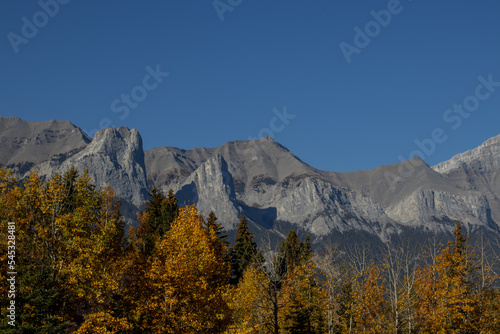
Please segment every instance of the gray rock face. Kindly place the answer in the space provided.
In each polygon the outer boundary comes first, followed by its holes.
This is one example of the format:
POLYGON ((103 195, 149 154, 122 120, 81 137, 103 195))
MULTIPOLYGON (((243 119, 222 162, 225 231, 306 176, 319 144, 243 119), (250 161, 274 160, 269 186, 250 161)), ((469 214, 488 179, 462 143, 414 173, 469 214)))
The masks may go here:
POLYGON ((476 148, 457 155, 448 160, 433 167, 434 170, 440 173, 447 179, 455 184, 461 189, 477 191, 485 195, 490 205, 492 219, 498 224, 500 224, 500 135, 489 139, 476 148))
POLYGON ((467 166, 473 167, 479 170, 482 169, 491 169, 500 168, 500 135, 489 139, 476 148, 456 155, 449 160, 441 163, 433 167, 433 169, 442 174, 449 174, 454 171, 462 169, 467 166))
MULTIPOLYGON (((285 222, 292 228, 307 230, 316 237, 327 236, 332 233, 343 233, 347 231, 363 231, 385 240, 398 233, 405 227, 417 227, 429 233, 450 232, 458 218, 471 232, 481 228, 489 230, 498 229, 490 215, 490 203, 487 196, 471 188, 465 189, 418 158, 398 164, 379 167, 373 170, 339 173, 318 170, 304 163, 285 148, 270 138, 264 138, 259 140, 230 142, 216 148, 184 150, 168 147, 157 148, 146 153, 146 164, 151 183, 167 191, 170 187, 179 194, 180 189, 192 183, 197 192, 190 197, 205 215, 212 209, 225 223, 226 229, 230 230, 238 220, 238 215, 244 214, 258 225, 266 229, 274 229, 277 222, 285 222), (229 174, 231 182, 221 182, 222 177, 218 176, 218 181, 211 180, 206 172, 201 179, 199 168, 216 156, 227 162, 227 167, 209 162, 211 173, 218 175, 222 172, 229 174), (210 193, 218 194, 218 208, 206 201, 210 193), (200 193, 205 193, 207 197, 202 199, 200 193)), ((187 191, 182 191, 182 197, 186 198, 187 191)))
POLYGON ((144 204, 149 189, 145 172, 144 155, 141 137, 136 129, 130 130, 124 127, 116 129, 109 128, 98 131, 92 141, 79 129, 68 122, 55 121, 45 122, 28 122, 17 119, 0 118, 0 135, 7 148, 0 152, 0 160, 2 164, 13 168, 17 177, 21 179, 31 172, 36 172, 40 175, 49 178, 58 173, 63 173, 72 166, 76 167, 82 175, 86 169, 97 187, 102 188, 112 186, 117 196, 122 199, 122 210, 127 221, 131 224, 135 223, 137 211, 144 204))
POLYGON ((269 137, 265 137, 259 140, 243 141, 232 141, 215 148, 197 148, 189 150, 183 150, 171 147, 160 147, 144 152, 149 183, 165 189, 171 188, 175 190, 181 183, 203 163, 215 155, 221 155, 228 164, 228 170, 234 178, 236 192, 240 191, 242 186, 251 185, 264 178, 280 181, 291 174, 305 174, 318 175, 316 169, 304 163, 285 148, 269 137))
POLYGON ((222 155, 214 155, 198 167, 184 182, 176 194, 176 198, 180 204, 196 203, 198 209, 207 217, 211 210, 216 213, 218 220, 222 223, 226 230, 233 230, 238 221, 236 219, 244 214, 236 199, 234 191, 233 180, 231 175, 228 171, 228 166, 222 155))
POLYGON ((71 166, 75 166, 80 172, 87 170, 91 178, 99 187, 103 188, 109 186, 113 187, 117 196, 129 202, 138 208, 142 206, 146 198, 148 191, 148 187, 144 161, 144 154, 142 146, 142 140, 137 129, 130 129, 123 127, 117 129, 109 128, 98 131, 91 143, 86 146, 83 150, 64 161, 57 170, 62 172, 71 166))
POLYGON ((424 227, 426 231, 435 233, 442 232, 451 232, 454 227, 448 223, 448 225, 438 224, 438 222, 447 221, 455 222, 459 220, 466 224, 466 228, 469 232, 473 232, 479 227, 491 228, 491 218, 489 214, 489 204, 485 196, 478 192, 467 192, 460 196, 445 192, 428 189, 419 189, 399 202, 390 207, 386 211, 387 215, 399 223, 415 227, 424 227))
POLYGON ((67 121, 59 121, 29 122, 16 117, 0 117, 0 166, 8 166, 16 170, 22 172, 36 164, 40 163, 51 157, 57 158, 61 161, 83 149, 91 140, 82 130, 67 121))
POLYGON ((333 231, 342 232, 353 230, 363 230, 376 235, 383 239, 387 239, 386 229, 395 228, 394 224, 381 207, 370 198, 350 189, 338 187, 324 180, 309 176, 303 176, 297 177, 291 176, 278 183, 251 189, 244 194, 245 203, 253 203, 252 207, 273 209, 277 220, 288 222, 308 231, 317 236, 327 235, 333 231))
POLYGON ((416 228, 428 233, 450 232, 458 218, 470 232, 484 230, 498 232, 500 219, 500 136, 490 139, 476 149, 458 155, 432 168, 419 158, 392 165, 382 166, 371 170, 340 173, 319 170, 306 164, 284 147, 269 137, 248 141, 232 141, 218 147, 184 150, 172 147, 161 147, 143 152, 141 137, 137 130, 122 127, 117 129, 110 128, 99 131, 92 140, 71 123, 58 121, 28 122, 15 118, 0 117, 0 165, 12 167, 20 178, 33 171, 49 177, 74 165, 81 173, 86 169, 98 187, 112 186, 124 203, 123 212, 129 223, 136 223, 136 214, 147 198, 148 189, 154 185, 166 193, 170 189, 174 190, 179 203, 195 203, 205 217, 213 210, 229 233, 233 232, 241 216, 246 215, 255 233, 272 233, 276 236, 283 236, 290 228, 310 232, 314 240, 347 233, 364 233, 385 241, 409 228, 416 228))

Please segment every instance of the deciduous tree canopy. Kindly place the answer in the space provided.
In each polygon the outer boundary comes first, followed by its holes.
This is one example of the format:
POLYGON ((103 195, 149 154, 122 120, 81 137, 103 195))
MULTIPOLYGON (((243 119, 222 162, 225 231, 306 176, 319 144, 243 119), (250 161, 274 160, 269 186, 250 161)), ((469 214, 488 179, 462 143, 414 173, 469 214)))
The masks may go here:
POLYGON ((110 188, 97 190, 86 173, 80 175, 74 168, 45 180, 33 173, 21 181, 15 180, 6 169, 0 169, 0 280, 6 283, 9 261, 15 261, 16 279, 16 327, 9 325, 7 316, 8 284, 0 284, 0 303, 2 315, 0 326, 2 333, 266 333, 500 333, 500 297, 497 277, 491 265, 493 259, 484 246, 475 252, 458 221, 451 241, 444 247, 433 247, 426 257, 407 248, 388 245, 384 258, 368 260, 366 247, 351 251, 328 249, 317 254, 313 252, 309 235, 302 239, 292 230, 276 249, 258 250, 245 216, 241 218, 233 245, 230 249, 225 230, 212 211, 205 221, 194 205, 179 208, 172 190, 166 196, 156 189, 152 189, 144 210, 139 215, 139 228, 129 227, 127 238, 124 232, 125 224, 119 212, 120 203, 110 188), (9 237, 9 222, 15 222, 15 254, 7 252, 9 237))

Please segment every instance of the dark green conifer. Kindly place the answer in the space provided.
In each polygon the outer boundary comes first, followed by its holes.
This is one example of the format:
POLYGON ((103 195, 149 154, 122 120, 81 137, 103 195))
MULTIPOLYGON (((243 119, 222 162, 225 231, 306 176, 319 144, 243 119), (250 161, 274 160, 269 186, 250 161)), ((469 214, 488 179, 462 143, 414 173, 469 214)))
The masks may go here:
POLYGON ((313 254, 311 247, 311 243, 309 234, 307 233, 306 237, 304 242, 301 241, 294 230, 291 230, 285 240, 283 240, 280 246, 280 251, 282 267, 282 272, 283 276, 288 272, 292 271, 294 267, 305 261, 310 260, 313 254))
POLYGON ((227 240, 227 233, 225 229, 222 225, 221 223, 217 222, 218 219, 213 211, 211 211, 208 217, 206 224, 206 228, 208 229, 212 228, 214 231, 220 243, 225 246, 228 247, 229 243, 227 240))
POLYGON ((155 246, 154 243, 154 236, 157 235, 161 237, 170 229, 173 221, 178 216, 179 208, 173 190, 170 189, 167 197, 158 189, 155 186, 149 193, 150 198, 145 205, 145 210, 140 214, 145 219, 141 219, 141 224, 137 232, 143 240, 143 253, 151 254, 155 246))
POLYGON ((263 263, 263 258, 259 251, 251 233, 248 227, 247 221, 245 215, 241 219, 236 232, 235 242, 231 250, 232 273, 230 283, 236 285, 242 276, 247 266, 251 263, 263 263))

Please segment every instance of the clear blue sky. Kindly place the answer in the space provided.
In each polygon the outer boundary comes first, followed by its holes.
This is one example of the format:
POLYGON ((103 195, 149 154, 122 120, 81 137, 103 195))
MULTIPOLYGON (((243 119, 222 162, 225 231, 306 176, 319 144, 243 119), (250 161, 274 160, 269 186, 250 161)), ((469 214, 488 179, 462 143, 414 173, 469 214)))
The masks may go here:
POLYGON ((16 116, 33 121, 54 119, 67 120, 89 132, 106 124, 140 129, 146 149, 164 145, 184 148, 217 146, 229 141, 270 134, 304 161, 320 169, 349 172, 398 162, 399 155, 406 158, 416 149, 415 139, 427 142, 424 160, 433 165, 478 145, 488 138, 500 134, 500 86, 480 87, 479 75, 500 83, 500 0, 391 1, 357 0, 327 0, 309 1, 287 0, 219 0, 219 14, 211 1, 62 0, 57 9, 53 0, 32 1, 4 0, 0 12, 0 116, 16 116), (467 102, 470 112, 446 110, 467 102), (284 123, 275 115, 286 107, 289 118, 284 123), (162 73, 157 81, 148 73, 156 70, 157 64, 162 73), (354 30, 356 26, 370 39, 369 44, 354 30), (348 45, 350 64, 339 45, 348 45), (379 13, 379 24, 370 11, 379 13), (437 128, 436 139, 429 139, 437 128))

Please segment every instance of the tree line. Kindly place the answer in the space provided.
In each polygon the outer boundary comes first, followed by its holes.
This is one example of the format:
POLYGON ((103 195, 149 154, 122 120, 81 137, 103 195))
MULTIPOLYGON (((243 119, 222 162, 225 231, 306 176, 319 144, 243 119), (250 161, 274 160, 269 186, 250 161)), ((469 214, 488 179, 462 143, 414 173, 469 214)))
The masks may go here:
POLYGON ((276 248, 269 240, 258 247, 244 217, 239 222, 234 241, 230 244, 226 232, 213 212, 204 218, 193 205, 180 208, 172 190, 166 195, 154 187, 139 217, 139 227, 126 229, 119 211, 120 204, 111 187, 101 190, 95 187, 86 173, 81 175, 73 168, 46 181, 34 173, 20 182, 5 169, 0 169, 0 301, 1 311, 0 330, 5 333, 329 333, 500 333, 500 291, 497 286, 498 278, 491 261, 499 259, 484 246, 473 249, 459 222, 455 226, 453 240, 443 247, 430 241, 425 248, 416 249, 404 243, 388 246, 383 256, 374 260, 368 247, 353 247, 348 250, 330 248, 314 252, 309 234, 302 239, 292 230, 276 248), (8 259, 8 222, 15 222, 16 250, 16 327, 8 323, 8 259))

